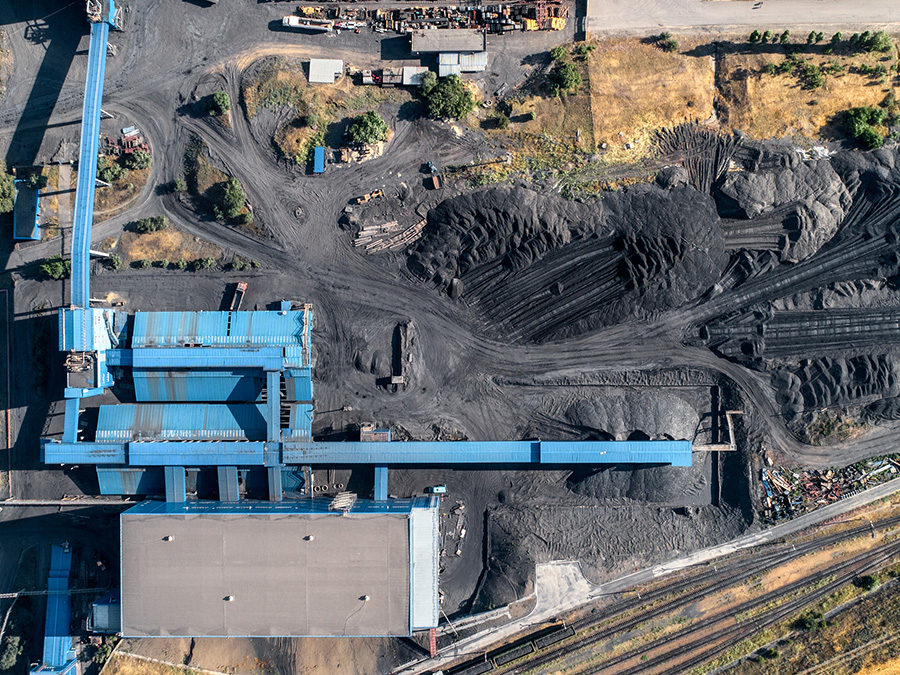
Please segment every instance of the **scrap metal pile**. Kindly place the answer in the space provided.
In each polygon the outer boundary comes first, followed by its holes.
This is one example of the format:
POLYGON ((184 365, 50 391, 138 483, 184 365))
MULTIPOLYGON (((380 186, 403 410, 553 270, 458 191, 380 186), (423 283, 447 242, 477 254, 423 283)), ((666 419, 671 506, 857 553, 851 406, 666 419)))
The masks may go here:
POLYGON ((368 10, 343 7, 336 5, 326 7, 316 6, 300 6, 297 11, 298 15, 310 19, 332 20, 336 29, 357 29, 369 24, 378 32, 395 31, 402 34, 425 29, 483 29, 490 33, 502 33, 514 31, 564 30, 569 9, 562 2, 525 0, 518 2, 473 6, 424 6, 368 10))
POLYGON ((761 484, 765 494, 762 500, 764 521, 769 523, 795 517, 814 510, 819 507, 851 496, 864 489, 894 478, 900 468, 900 455, 860 462, 842 469, 795 471, 782 468, 761 468, 761 484))

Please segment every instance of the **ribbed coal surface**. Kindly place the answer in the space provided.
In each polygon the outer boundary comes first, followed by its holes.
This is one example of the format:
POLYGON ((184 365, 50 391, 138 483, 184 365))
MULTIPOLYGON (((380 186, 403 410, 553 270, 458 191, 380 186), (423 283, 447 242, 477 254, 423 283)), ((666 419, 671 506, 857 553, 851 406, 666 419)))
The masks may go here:
POLYGON ((568 336, 674 307, 701 294, 719 277, 727 261, 720 222, 712 199, 687 186, 664 190, 655 186, 643 185, 623 193, 613 193, 589 207, 521 188, 492 189, 448 200, 429 212, 425 235, 409 256, 408 267, 416 276, 444 288, 456 277, 462 280, 463 299, 480 310, 489 324, 500 329, 505 336, 524 341, 544 341, 568 336))

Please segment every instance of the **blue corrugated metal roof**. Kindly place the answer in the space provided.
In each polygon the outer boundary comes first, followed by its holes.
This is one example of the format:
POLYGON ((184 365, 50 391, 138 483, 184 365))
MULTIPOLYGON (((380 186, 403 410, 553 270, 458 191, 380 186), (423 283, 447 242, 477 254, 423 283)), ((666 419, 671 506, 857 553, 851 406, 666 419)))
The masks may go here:
POLYGON ((268 478, 268 493, 270 501, 282 501, 283 497, 282 468, 281 465, 267 468, 268 478))
POLYGON ((289 429, 283 431, 284 438, 289 438, 299 440, 312 440, 311 430, 313 415, 313 405, 309 403, 299 403, 290 405, 289 425, 289 429))
POLYGON ((65 666, 71 659, 72 641, 69 629, 70 617, 70 597, 67 592, 69 587, 69 578, 72 556, 71 549, 65 549, 59 545, 53 545, 51 552, 51 566, 48 581, 48 589, 49 593, 47 601, 45 633, 42 664, 57 668, 65 666))
POLYGON ((285 398, 289 401, 307 401, 311 402, 313 399, 313 387, 310 367, 287 369, 284 374, 286 387, 286 393, 285 398))
POLYGON ((136 401, 159 401, 163 402, 178 401, 194 402, 205 401, 241 401, 252 402, 260 399, 265 375, 259 370, 203 371, 198 370, 182 371, 164 371, 133 369, 133 375, 136 401))
POLYGON ((314 173, 323 173, 325 169, 325 151, 324 147, 318 146, 314 148, 314 173))
POLYGON ((123 444, 109 443, 92 443, 88 442, 70 443, 62 443, 51 441, 44 441, 41 451, 43 463, 52 464, 127 464, 125 448, 123 444))
POLYGON ((96 437, 97 442, 116 442, 154 440, 252 440, 257 441, 266 439, 266 406, 253 404, 145 404, 100 405, 96 437))
POLYGON ((164 468, 165 476, 165 493, 167 502, 182 502, 186 501, 186 483, 185 468, 178 466, 168 466, 164 468))
POLYGON ((691 441, 681 441, 610 441, 558 442, 542 441, 540 445, 540 460, 542 464, 670 464, 674 466, 692 466, 692 446, 691 441))
POLYGON ((156 467, 149 468, 137 467, 96 467, 100 491, 101 495, 152 495, 160 493, 164 487, 163 471, 156 467))
POLYGON ((285 464, 369 464, 380 465, 403 464, 446 464, 465 463, 516 464, 539 463, 539 442, 500 441, 496 442, 337 442, 293 443, 286 441, 283 456, 285 464))
POLYGON ((241 348, 211 347, 194 348, 186 347, 163 347, 151 349, 137 349, 132 351, 132 361, 135 368, 148 369, 203 368, 209 369, 220 368, 225 369, 260 368, 266 370, 281 370, 285 364, 285 349, 274 347, 241 348))
POLYGON ((128 463, 135 466, 164 466, 168 465, 191 466, 217 466, 224 465, 245 466, 264 465, 265 442, 213 441, 196 441, 192 442, 144 442, 128 444, 128 463))
MULTIPOLYGON (((291 513, 308 514, 313 513, 340 514, 328 508, 333 501, 329 498, 315 498, 277 502, 267 502, 251 501, 224 503, 219 501, 192 501, 184 503, 172 503, 154 500, 141 502, 123 513, 122 516, 151 514, 162 515, 186 515, 204 513, 218 514, 291 513)), ((355 513, 409 513, 414 509, 436 509, 440 501, 432 497, 417 497, 408 499, 398 499, 379 502, 357 499, 348 512, 355 513)))
POLYGON ((98 22, 91 25, 90 39, 81 124, 79 159, 73 219, 72 244, 71 304, 86 308, 89 304, 90 250, 99 144, 101 105, 108 43, 109 23, 98 22))
POLYGON ((283 346, 300 344, 303 325, 303 311, 266 311, 226 312, 140 312, 135 314, 132 347, 180 347, 186 344, 209 346, 283 346))
POLYGON ((219 466, 217 470, 218 476, 219 499, 223 502, 234 502, 240 500, 237 468, 233 466, 219 466))
POLYGON ((374 492, 374 500, 386 500, 388 497, 388 467, 376 466, 375 469, 374 492))

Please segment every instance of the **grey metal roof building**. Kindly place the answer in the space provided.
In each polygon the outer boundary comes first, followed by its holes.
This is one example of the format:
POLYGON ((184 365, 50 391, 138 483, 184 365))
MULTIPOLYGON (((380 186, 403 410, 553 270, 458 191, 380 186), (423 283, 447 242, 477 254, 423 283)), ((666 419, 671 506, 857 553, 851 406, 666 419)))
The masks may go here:
POLYGON ((277 503, 145 502, 121 514, 122 634, 128 636, 401 636, 438 624, 438 557, 439 545, 438 498, 429 497, 385 502, 356 501, 348 511, 329 510, 330 500, 316 499, 277 503))
POLYGON ((436 29, 432 30, 419 30, 411 33, 411 50, 413 54, 425 54, 445 52, 481 52, 486 50, 486 37, 483 31, 475 29, 436 29))

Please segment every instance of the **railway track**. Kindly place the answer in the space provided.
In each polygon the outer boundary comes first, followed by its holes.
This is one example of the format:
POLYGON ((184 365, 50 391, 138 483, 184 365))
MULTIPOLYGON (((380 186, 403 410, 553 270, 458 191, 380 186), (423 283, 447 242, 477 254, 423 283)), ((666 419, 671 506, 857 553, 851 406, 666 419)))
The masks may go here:
POLYGON ((621 671, 615 671, 617 675, 638 675, 661 666, 666 666, 665 672, 684 672, 708 661, 756 633, 796 615, 805 608, 813 605, 856 577, 875 571, 891 561, 895 561, 900 553, 900 542, 895 542, 882 549, 857 555, 835 568, 828 568, 802 580, 723 613, 697 623, 681 632, 667 636, 653 643, 631 651, 603 664, 604 672, 611 667, 629 661, 693 633, 701 633, 742 613, 763 606, 777 597, 833 577, 830 581, 778 606, 758 617, 720 629, 712 640, 706 635, 701 634, 690 642, 621 671), (689 659, 670 665, 665 665, 689 654, 689 659))
MULTIPOLYGON (((810 553, 847 539, 872 533, 871 526, 867 523, 843 531, 797 544, 784 544, 767 546, 768 552, 743 555, 699 573, 686 576, 674 582, 643 592, 638 597, 619 601, 610 607, 605 607, 602 616, 589 615, 569 624, 576 631, 573 637, 543 649, 537 650, 526 660, 490 669, 491 673, 517 675, 534 671, 561 658, 561 654, 581 652, 618 634, 630 631, 640 625, 698 601, 703 598, 744 581, 769 569, 775 564, 789 562, 810 553), (623 620, 599 628, 600 624, 616 619, 623 616, 623 620), (653 605, 672 595, 677 596, 662 604, 653 605), (637 614, 631 614, 643 607, 647 608, 637 614)), ((451 675, 464 673, 482 661, 459 664, 446 670, 451 675)), ((878 529, 882 530, 900 525, 900 515, 878 522, 878 529)), ((799 584, 806 585, 814 582, 806 578, 799 584)), ((496 650, 497 655, 505 654, 505 650, 496 650)), ((749 610, 737 608, 734 613, 749 610)), ((791 592, 781 588, 778 593, 791 592)))

